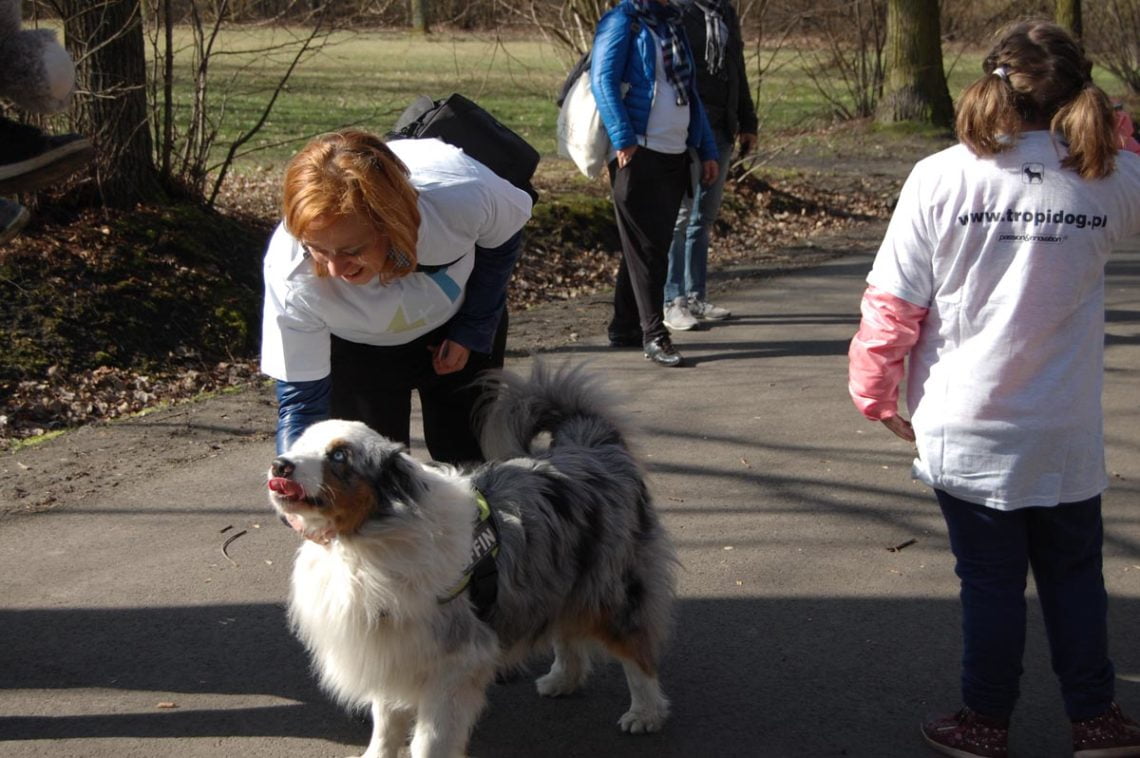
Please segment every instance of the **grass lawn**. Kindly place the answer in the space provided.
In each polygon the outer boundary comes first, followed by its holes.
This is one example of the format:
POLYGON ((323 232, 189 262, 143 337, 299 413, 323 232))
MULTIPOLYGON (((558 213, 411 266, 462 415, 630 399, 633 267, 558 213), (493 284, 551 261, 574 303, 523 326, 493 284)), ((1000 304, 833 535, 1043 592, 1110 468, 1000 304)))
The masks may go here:
MULTIPOLYGON (((388 32, 344 32, 335 34, 319 52, 299 65, 276 104, 268 121, 251 144, 260 149, 241 159, 239 172, 282 164, 311 135, 352 124, 377 132, 387 131, 407 105, 422 93, 436 99, 458 91, 482 105, 546 154, 553 154, 556 109, 553 98, 570 61, 546 42, 516 39, 500 43, 488 37, 434 37, 426 39, 388 32)), ((297 36, 296 29, 249 29, 223 38, 223 51, 210 66, 214 82, 211 96, 226 107, 219 120, 220 146, 257 121, 292 54, 260 52, 297 36)), ((185 114, 190 95, 190 60, 188 54, 179 58, 181 66, 176 96, 185 114)))
MULTIPOLYGON (((397 32, 371 31, 334 33, 321 50, 298 66, 264 127, 246 148, 234 169, 240 174, 277 169, 311 135, 352 124, 383 133, 418 94, 439 98, 456 91, 474 99, 531 142, 544 156, 553 156, 557 109, 553 99, 571 63, 569 55, 545 41, 515 37, 499 40, 488 34, 457 36, 442 33, 426 39, 397 32)), ((223 33, 211 64, 211 102, 219 133, 215 154, 220 158, 228 142, 257 121, 293 52, 274 49, 304 33, 300 29, 247 27, 223 33)), ((829 122, 831 109, 802 70, 793 50, 779 50, 761 78, 753 75, 752 86, 760 85, 761 140, 770 135, 783 139, 829 122)), ((952 97, 973 80, 980 69, 980 54, 946 51, 952 97)), ((188 34, 182 33, 176 94, 181 115, 188 114, 191 57, 188 52, 188 34)), ((1097 79, 1111 95, 1120 95, 1125 88, 1107 72, 1097 70, 1097 79)))

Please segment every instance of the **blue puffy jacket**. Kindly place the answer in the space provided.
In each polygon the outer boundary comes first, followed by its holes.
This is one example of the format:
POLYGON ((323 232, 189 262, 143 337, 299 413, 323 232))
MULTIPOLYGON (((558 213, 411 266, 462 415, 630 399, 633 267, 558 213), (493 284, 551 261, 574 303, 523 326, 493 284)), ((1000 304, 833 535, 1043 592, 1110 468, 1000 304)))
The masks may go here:
MULTIPOLYGON (((656 74, 656 39, 644 23, 638 20, 631 1, 623 0, 599 20, 591 57, 591 87, 610 140, 616 150, 643 143, 655 94, 656 74), (622 94, 622 84, 628 85, 628 90, 622 94), (630 32, 637 23, 636 36, 630 32)), ((701 162, 719 158, 715 140, 696 89, 694 76, 689 85, 690 118, 687 144, 696 150, 701 162)), ((692 54, 686 38, 684 43, 692 61, 692 54)))

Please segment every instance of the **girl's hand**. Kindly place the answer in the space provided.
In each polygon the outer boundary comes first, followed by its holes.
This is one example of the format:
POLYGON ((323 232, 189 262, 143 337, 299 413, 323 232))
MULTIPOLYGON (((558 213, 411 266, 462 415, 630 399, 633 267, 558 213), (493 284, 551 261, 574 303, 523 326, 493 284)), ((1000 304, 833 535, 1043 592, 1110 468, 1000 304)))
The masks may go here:
POLYGON ((469 349, 458 343, 445 339, 440 345, 427 348, 433 352, 432 366, 435 372, 439 375, 449 374, 462 370, 467 363, 470 353, 469 349))
POLYGON ((626 148, 620 149, 616 151, 617 161, 619 169, 627 166, 631 161, 638 148, 636 144, 626 148))
POLYGON ((881 423, 897 436, 909 442, 915 442, 915 435, 911 423, 900 416, 896 415, 887 418, 881 419, 881 423))

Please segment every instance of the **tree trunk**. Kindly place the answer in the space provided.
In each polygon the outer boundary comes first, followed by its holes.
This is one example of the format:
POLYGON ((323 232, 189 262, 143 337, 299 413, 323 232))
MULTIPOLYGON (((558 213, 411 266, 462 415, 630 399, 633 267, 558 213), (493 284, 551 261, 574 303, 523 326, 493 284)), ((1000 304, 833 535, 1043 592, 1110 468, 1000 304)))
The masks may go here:
POLYGON ((1083 36, 1082 11, 1081 0, 1057 0, 1055 8, 1055 22, 1069 30, 1075 38, 1079 39, 1083 36))
POLYGON ((429 0, 410 0, 410 18, 412 31, 421 34, 428 34, 430 30, 429 27, 429 0))
POLYGON ((953 103, 948 90, 942 58, 938 0, 889 0, 887 20, 886 49, 886 79, 884 92, 876 111, 876 120, 886 123, 913 121, 943 127, 951 127, 954 119, 953 103))
POLYGON ((67 47, 77 65, 77 93, 73 100, 72 111, 76 130, 90 138, 97 149, 94 170, 100 202, 113 207, 129 207, 142 200, 154 200, 162 195, 154 162, 151 131, 148 125, 147 80, 144 33, 139 0, 63 0, 58 4, 64 12, 64 26, 67 47))

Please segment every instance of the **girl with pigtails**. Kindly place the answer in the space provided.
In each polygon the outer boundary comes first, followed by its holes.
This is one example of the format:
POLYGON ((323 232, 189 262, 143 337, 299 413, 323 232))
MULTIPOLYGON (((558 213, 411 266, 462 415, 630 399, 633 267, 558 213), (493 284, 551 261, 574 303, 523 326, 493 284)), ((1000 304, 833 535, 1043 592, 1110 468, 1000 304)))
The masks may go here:
POLYGON ((936 751, 953 756, 1007 756, 1009 720, 1017 702, 1026 624, 1025 577, 1033 571, 1077 758, 1140 756, 1140 728, 1115 703, 1114 670, 1107 649, 1107 598, 1102 572, 1101 492, 1106 488, 1102 406, 1105 262, 1117 241, 1140 232, 1140 157, 1120 150, 1112 104, 1091 79, 1092 65, 1077 42, 1056 24, 1034 20, 1005 29, 983 63, 984 75, 966 89, 958 102, 956 124, 960 144, 921 160, 908 177, 867 281, 859 329, 850 346, 849 390, 860 412, 918 447, 912 475, 932 487, 944 515, 961 585, 964 648, 961 672, 962 708, 952 715, 931 717, 920 726, 923 738, 936 751), (909 421, 898 412, 898 394, 905 367, 909 421))

